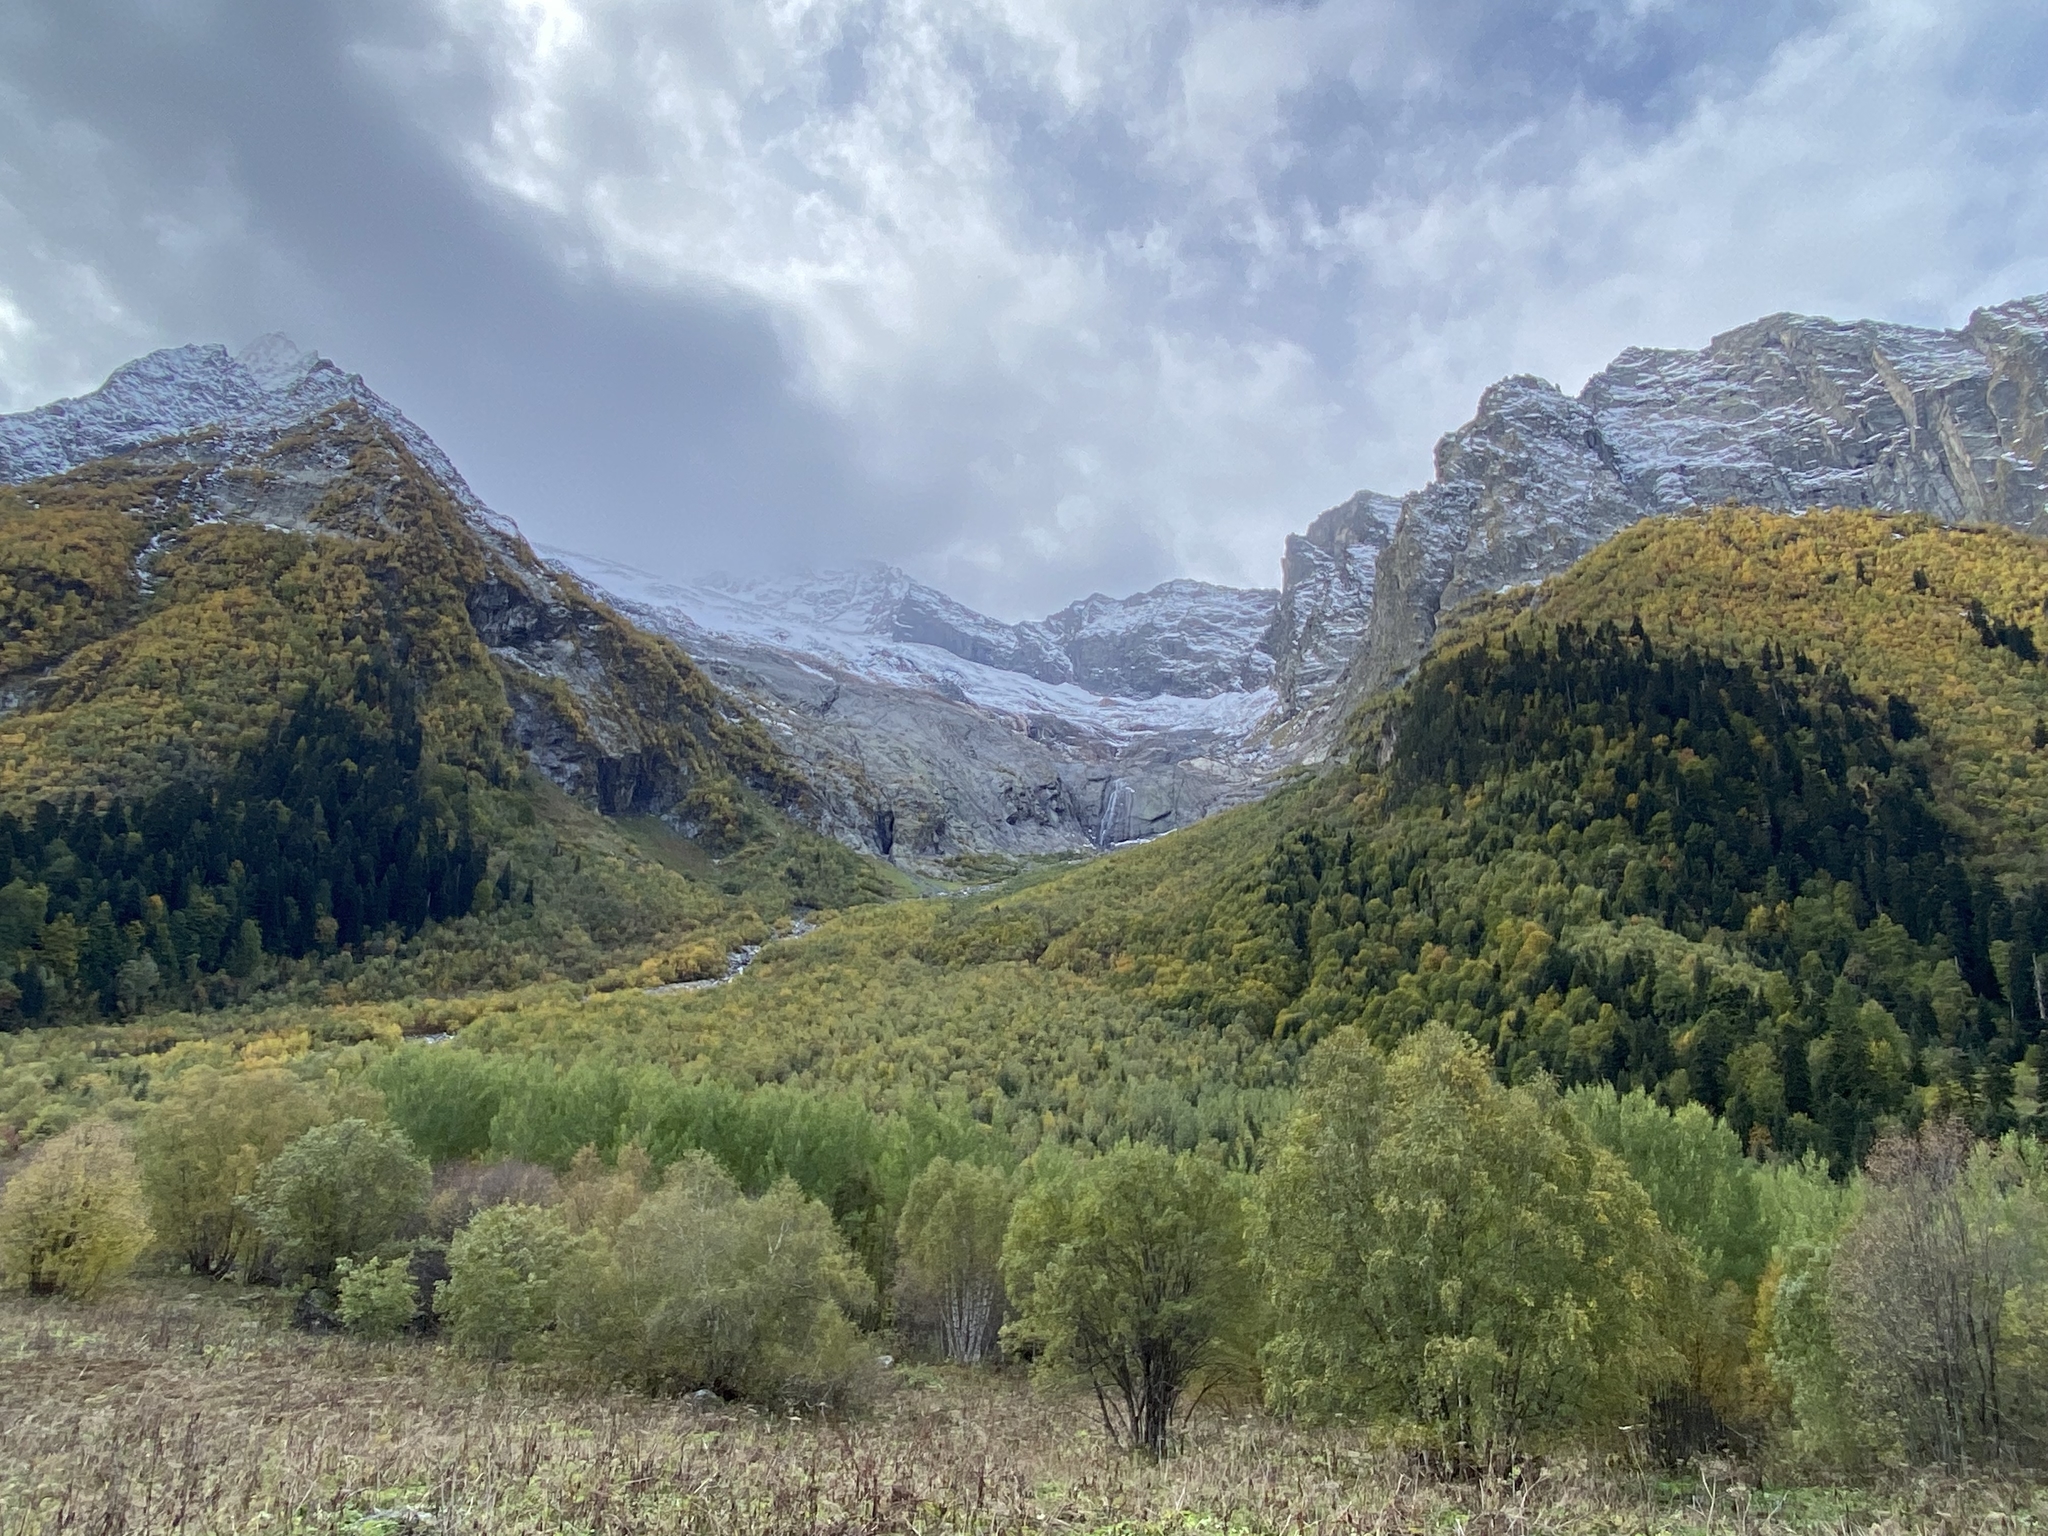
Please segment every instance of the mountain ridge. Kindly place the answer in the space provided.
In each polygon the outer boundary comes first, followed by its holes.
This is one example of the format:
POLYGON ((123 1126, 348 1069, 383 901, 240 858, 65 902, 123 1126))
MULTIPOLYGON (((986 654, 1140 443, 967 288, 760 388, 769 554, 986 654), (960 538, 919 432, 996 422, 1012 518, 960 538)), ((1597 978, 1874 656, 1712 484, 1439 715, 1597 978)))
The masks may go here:
MULTIPOLYGON (((918 866, 982 852, 1024 856, 1062 854, 1155 834, 1248 797, 1267 770, 1255 732, 1273 708, 1273 689, 1234 687, 1265 631, 1269 595, 1174 582, 1132 599, 1097 602, 1094 617, 1132 620, 1115 639, 1115 664, 1159 683, 1201 677, 1207 693, 1111 697, 1080 686, 1066 667, 1063 637, 1040 625, 1003 626, 885 567, 788 580, 681 584, 564 550, 548 554, 644 626, 674 638, 723 687, 744 701, 801 767, 816 795, 821 825, 854 846, 918 866), (1170 615, 1209 598, 1211 646, 1146 647, 1166 626, 1148 600, 1164 593, 1170 615)), ((1086 603, 1069 609, 1069 633, 1088 638, 1086 603)))
MULTIPOLYGON (((660 658, 630 636, 574 583, 564 583, 538 560, 515 526, 486 507, 424 432, 352 374, 278 336, 267 336, 235 355, 218 346, 170 348, 123 366, 92 394, 0 419, 0 482, 57 482, 86 465, 141 477, 159 511, 147 542, 133 557, 137 596, 146 595, 153 564, 193 538, 218 540, 215 530, 236 525, 290 535, 349 538, 368 550, 415 551, 447 572, 462 624, 495 665, 506 689, 507 737, 561 787, 604 810, 676 810, 687 797, 684 737, 701 727, 712 736, 753 731, 679 653, 660 658), (643 703, 674 712, 665 722, 644 713, 643 703), (452 521, 435 507, 445 496, 452 521)), ((778 780, 771 747, 764 740, 733 749, 764 788, 778 780)), ((16 709, 59 679, 1 678, 16 709)), ((794 798, 795 785, 782 782, 774 794, 794 798)))
MULTIPOLYGON (((761 720, 814 789, 813 820, 850 845, 919 865, 984 854, 1061 854, 1167 831, 1264 792, 1276 774, 1337 752, 1352 711, 1415 666, 1441 622, 1493 594, 1555 573, 1638 519, 1729 499, 1786 510, 1845 502, 2037 530, 2048 513, 2048 296, 1979 309, 1956 331, 1777 314, 1722 333, 1699 350, 1628 348, 1572 397, 1540 378, 1517 374, 1486 389, 1473 418, 1438 441, 1432 482, 1399 498, 1363 490, 1285 541, 1278 592, 1175 581, 1122 599, 1093 594, 1039 620, 1004 624, 888 567, 783 581, 674 583, 558 550, 557 567, 678 645, 761 720)), ((583 665, 561 649, 563 600, 514 527, 484 506, 428 437, 353 375, 275 335, 233 354, 220 347, 171 348, 123 366, 94 394, 0 420, 0 478, 17 479, 97 454, 189 439, 227 462, 294 421, 351 400, 400 439, 517 578, 484 596, 477 611, 504 663, 535 678, 526 742, 551 775, 608 805, 633 749, 619 733, 571 751, 553 739, 538 700, 583 665)))

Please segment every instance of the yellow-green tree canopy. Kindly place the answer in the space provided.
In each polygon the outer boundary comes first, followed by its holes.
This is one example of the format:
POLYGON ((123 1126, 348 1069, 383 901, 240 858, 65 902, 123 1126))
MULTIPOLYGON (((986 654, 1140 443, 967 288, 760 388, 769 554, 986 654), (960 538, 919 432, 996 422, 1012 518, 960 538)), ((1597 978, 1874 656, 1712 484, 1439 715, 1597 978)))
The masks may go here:
POLYGON ((0 1193, 0 1283, 39 1294, 88 1295, 129 1269, 151 1238, 134 1158, 120 1129, 104 1121, 88 1121, 52 1139, 0 1193))
POLYGON ((288 1072, 272 1066, 225 1072, 202 1066, 187 1070, 143 1118, 136 1132, 142 1188, 159 1245, 199 1274, 221 1276, 239 1262, 248 1263, 258 1239, 240 1200, 253 1192, 259 1171, 297 1137, 329 1116, 319 1097, 288 1072))
POLYGON ((1385 1058, 1355 1031, 1340 1032, 1313 1057, 1304 1093, 1267 1173, 1261 1246, 1276 1309, 1277 1332, 1264 1353, 1269 1395, 1276 1408, 1308 1415, 1363 1418, 1456 1460, 1483 1459, 1568 1433, 1597 1435, 1625 1423, 1675 1363, 1659 1319, 1688 1266, 1622 1162, 1596 1145, 1548 1087, 1502 1087, 1473 1043, 1443 1025, 1431 1025, 1385 1058))
POLYGON ((1187 1391, 1232 1373, 1246 1353, 1258 1320, 1256 1277, 1244 1244, 1245 1207, 1230 1177, 1212 1162, 1146 1145, 1125 1145, 1078 1168, 1035 1181, 1018 1202, 1004 1247, 1004 1274, 1019 1315, 1005 1332, 1021 1348, 1037 1350, 1043 1369, 1074 1371, 1091 1383, 1112 1438, 1156 1457, 1164 1453, 1187 1391))
POLYGON ((842 1399, 855 1388, 864 1363, 860 1337, 848 1317, 871 1307, 874 1289, 824 1207, 786 1178, 752 1200, 707 1155, 693 1152, 671 1167, 663 1185, 623 1222, 612 1242, 611 1263, 564 1297, 563 1317, 572 1350, 605 1373, 661 1392, 707 1389, 732 1398, 810 1403, 842 1399))
POLYGON ((352 1117, 305 1131, 261 1170, 253 1193, 239 1202, 263 1236, 277 1246, 280 1258, 287 1264, 325 1277, 339 1258, 366 1256, 392 1239, 407 1220, 424 1210, 431 1173, 400 1130, 352 1117))
POLYGON ((973 1363, 994 1353, 1006 1305, 1001 1272, 1002 1247, 1014 1197, 1013 1181, 1003 1171, 935 1158, 908 1188, 897 1232, 897 1322, 900 1329, 929 1335, 947 1359, 973 1363))

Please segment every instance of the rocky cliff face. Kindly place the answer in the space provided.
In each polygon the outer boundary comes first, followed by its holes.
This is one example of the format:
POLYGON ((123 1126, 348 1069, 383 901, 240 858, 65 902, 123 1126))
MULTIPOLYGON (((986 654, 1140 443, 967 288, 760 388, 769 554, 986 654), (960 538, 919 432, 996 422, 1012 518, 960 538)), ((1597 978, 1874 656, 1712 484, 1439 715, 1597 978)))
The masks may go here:
POLYGON ((1572 398, 1538 378, 1510 378, 1485 392, 1474 420, 1439 442, 1433 483, 1402 499, 1394 532, 1381 551, 1367 637, 1343 681, 1338 709, 1393 680, 1419 657, 1443 612, 1478 594, 1551 575, 1638 518, 1727 500, 1792 510, 1841 504, 1923 511, 1957 522, 1996 522, 2034 532, 2048 531, 2048 295, 1978 311, 1959 332, 1779 315, 1727 332, 1698 352, 1630 348, 1572 398))
MULTIPOLYGON (((1128 598, 1089 597, 1034 623, 1002 624, 884 566, 787 582, 671 584, 566 554, 543 566, 510 525, 488 513, 432 441, 352 375, 275 337, 233 356, 218 347, 162 351, 122 368, 95 394, 0 421, 0 478, 19 481, 115 453, 179 454, 208 466, 205 498, 218 514, 297 526, 349 465, 310 425, 347 411, 363 413, 458 506, 482 553, 468 618, 505 678, 513 741, 557 782, 609 809, 671 806, 684 780, 667 715, 692 719, 691 687, 634 661, 645 631, 671 639, 760 720, 812 787, 814 818, 846 841, 913 864, 971 852, 1048 853, 1154 835, 1259 793, 1274 771, 1328 751, 1352 705, 1413 666, 1445 613, 1477 595, 1552 575, 1636 519, 1729 500, 1788 509, 1863 504, 2048 533, 2048 296, 1982 310, 1957 332, 1778 315, 1726 333, 1698 352, 1630 349, 1572 397, 1539 378, 1512 377, 1485 391, 1474 419, 1439 442, 1432 483, 1399 499, 1363 491, 1286 541, 1279 593, 1176 581, 1128 598), (584 583, 608 593, 642 628, 637 631, 588 598, 584 583)), ((0 702, 32 696, 21 679, 0 678, 0 702)))
POLYGON ((972 853, 1052 854, 1155 835, 1257 794, 1275 762, 1258 729, 1273 713, 1272 659, 1263 648, 1273 622, 1277 594, 1180 581, 1123 600, 1094 596, 1044 620, 1010 626, 971 611, 894 569, 879 566, 794 579, 677 584, 563 550, 548 554, 642 625, 672 638, 761 720, 808 779, 823 827, 848 842, 914 867, 972 853))
POLYGON ((1267 589, 1232 589, 1190 580, 1177 580, 1119 600, 1097 594, 1070 605, 1035 627, 1053 636, 1072 665, 1071 681, 1099 694, 1138 699, 1168 695, 1195 699, 1262 689, 1273 681, 1275 669, 1268 638, 1276 613, 1278 594, 1267 589))
POLYGON ((1374 611, 1379 559, 1393 538, 1401 508, 1397 499, 1366 491, 1316 517, 1304 534, 1288 536, 1282 563, 1283 587, 1266 647, 1275 658, 1275 682, 1282 716, 1297 723, 1297 735, 1308 736, 1320 725, 1344 672, 1365 641, 1374 611))

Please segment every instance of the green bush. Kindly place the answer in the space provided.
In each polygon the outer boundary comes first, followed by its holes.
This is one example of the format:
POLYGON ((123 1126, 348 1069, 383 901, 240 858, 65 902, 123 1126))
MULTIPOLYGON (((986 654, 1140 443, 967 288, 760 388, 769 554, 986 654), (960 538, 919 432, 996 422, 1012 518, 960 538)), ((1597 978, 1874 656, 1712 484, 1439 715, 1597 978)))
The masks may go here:
POLYGON ((150 1107, 135 1132, 142 1182, 158 1244, 199 1274, 217 1277, 255 1258, 255 1233, 240 1200, 253 1192, 259 1170, 296 1137, 328 1117, 318 1097, 287 1072, 274 1067, 225 1072, 197 1066, 179 1076, 165 1097, 150 1107))
POLYGON ((238 1202, 287 1268, 326 1277, 340 1258, 368 1255, 395 1237, 404 1224, 424 1209, 430 1185, 430 1170, 398 1129, 351 1118, 305 1131, 261 1170, 252 1193, 238 1202))
POLYGON ((700 1389, 760 1402, 841 1403, 858 1392, 868 1353, 849 1317, 872 1306, 873 1289, 826 1209, 785 1179, 752 1200, 707 1155, 694 1154, 674 1165, 665 1182, 619 1229, 606 1270, 567 1298, 563 1313, 573 1352, 605 1374, 663 1393, 700 1389))
POLYGON ((1772 1231, 1763 1209, 1760 1173, 1727 1123, 1696 1103, 1669 1110, 1638 1089, 1622 1096, 1605 1084, 1573 1090, 1566 1100, 1598 1144, 1620 1157, 1649 1198, 1661 1224, 1686 1248, 1695 1273, 1675 1300, 1668 1332, 1682 1359, 1682 1373, 1652 1402, 1652 1439, 1673 1463, 1760 1428, 1769 1408, 1758 1392, 1751 1354, 1757 1292, 1771 1251, 1772 1231))
POLYGON ((504 1360, 536 1353, 544 1336, 554 1327, 564 1285, 587 1273, 590 1257, 555 1209, 530 1205, 499 1204, 480 1211, 455 1237, 448 1251, 449 1278, 436 1287, 435 1306, 458 1349, 489 1359, 504 1360))
POLYGON ((418 1295, 407 1256, 387 1259, 338 1260, 335 1267, 339 1315, 348 1331, 367 1338, 391 1340, 409 1328, 418 1314, 418 1295))
POLYGON ((1256 1344, 1257 1282, 1244 1245, 1246 1210, 1228 1175, 1211 1162, 1154 1147, 1125 1145, 1087 1164, 1037 1181, 1020 1197, 1005 1241, 1003 1273, 1019 1315, 1004 1333, 1018 1347, 1037 1352, 1042 1370, 1077 1372, 1093 1386, 1111 1437, 1155 1457, 1164 1454, 1187 1390, 1231 1376, 1256 1344))
POLYGON ((151 1239, 134 1159, 121 1131, 103 1121, 88 1121, 52 1139, 0 1192, 0 1284, 37 1293, 86 1297, 129 1269, 151 1239))
POLYGON ((1497 1462, 1526 1446, 1597 1434, 1631 1420, 1678 1364, 1661 1327, 1677 1288, 1690 1282, 1690 1266, 1621 1162, 1594 1143, 1551 1091, 1500 1086, 1469 1039, 1433 1024, 1385 1059, 1355 1032, 1342 1032, 1322 1048, 1267 1174, 1262 1242, 1280 1328, 1264 1355, 1273 1406, 1317 1416, 1359 1416, 1449 1461, 1497 1462))

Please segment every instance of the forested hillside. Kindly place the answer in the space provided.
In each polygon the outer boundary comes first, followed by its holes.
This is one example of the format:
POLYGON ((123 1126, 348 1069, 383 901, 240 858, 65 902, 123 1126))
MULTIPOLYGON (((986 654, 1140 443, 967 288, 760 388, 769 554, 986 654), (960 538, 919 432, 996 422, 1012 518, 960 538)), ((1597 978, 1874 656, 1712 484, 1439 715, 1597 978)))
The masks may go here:
POLYGON ((523 545, 473 521, 375 417, 348 407, 250 457, 223 464, 205 442, 178 443, 0 490, 0 1016, 7 1028, 229 1004, 282 990, 339 999, 457 990, 652 963, 663 979, 722 970, 724 953, 797 905, 843 904, 891 889, 863 860, 790 822, 803 790, 757 726, 726 703, 683 654, 541 570, 523 545))
POLYGON ((1304 1047, 1348 1022, 1389 1043, 1436 1017, 1485 1043, 1503 1076, 1615 1082, 1727 1113, 1747 1142, 1793 1154, 1810 1146, 1847 1167, 1883 1118, 1950 1108, 1995 1131, 2030 1097, 2043 998, 2034 957, 2048 939, 2039 825, 2048 803, 2048 672, 2033 649, 2048 563, 2029 539, 1854 512, 1792 518, 1728 511, 1643 524, 1537 593, 1503 599, 1465 618, 1404 690, 1358 719, 1351 760, 1255 806, 1065 874, 955 902, 842 916, 823 934, 769 954, 741 986, 701 998, 560 1006, 543 999, 491 1016, 472 1043, 567 1053, 624 1053, 742 1079, 841 1082, 874 1094, 949 1092, 1001 1123, 1105 1142, 1127 1132, 1240 1143, 1258 1093, 1288 1082, 1304 1047))
MULTIPOLYGON (((545 984, 466 1005, 465 1047, 527 1053, 590 1070, 644 1063, 739 1085, 779 1082, 852 1093, 880 1106, 942 1101, 1006 1130, 1023 1150, 1048 1137, 1107 1146, 1126 1133, 1250 1154, 1312 1043, 1349 1022, 1388 1043, 1439 1017, 1484 1043, 1502 1077, 1616 1082, 1726 1113, 1747 1144, 1852 1163, 1882 1120, 1950 1108, 1992 1131, 2031 1105, 2042 998, 2034 956, 2048 941, 2038 826, 2048 806, 2048 759, 2034 728, 2048 713, 2048 671, 2029 649, 2048 583, 2048 561, 2028 539, 1855 512, 1792 518, 1724 511, 1643 524, 1535 593, 1504 598, 1465 617, 1406 687, 1359 717, 1349 759, 1247 808, 1085 866, 965 897, 842 912, 809 938, 771 946, 739 983, 690 995, 545 984)), ((492 899, 524 902, 526 874, 514 875, 492 899)), ((614 1122, 593 1129, 600 1145, 628 1135, 614 1122)))

